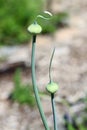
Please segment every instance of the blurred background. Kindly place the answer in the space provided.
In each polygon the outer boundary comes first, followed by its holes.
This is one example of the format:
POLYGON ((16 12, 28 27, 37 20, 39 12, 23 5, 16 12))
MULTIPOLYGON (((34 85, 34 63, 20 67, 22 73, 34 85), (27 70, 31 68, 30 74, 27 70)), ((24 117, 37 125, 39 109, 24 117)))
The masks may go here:
POLYGON ((46 91, 45 87, 49 81, 49 74, 48 74, 50 58, 55 45, 56 49, 52 66, 52 75, 53 81, 57 82, 60 86, 59 90, 55 95, 56 108, 57 114, 57 118, 58 126, 59 130, 86 130, 87 126, 87 42, 86 44, 87 38, 87 0, 52 0, 0 0, 0 130, 33 130, 37 129, 44 130, 44 128, 37 108, 33 92, 32 84, 31 79, 31 44, 32 36, 27 32, 27 27, 34 22, 34 20, 38 14, 44 15, 43 11, 45 10, 50 11, 54 16, 48 21, 42 19, 38 19, 38 23, 42 26, 43 29, 41 34, 37 36, 36 57, 36 69, 37 83, 42 104, 45 113, 47 118, 48 124, 51 130, 53 130, 53 121, 51 105, 50 99, 50 95, 46 91))

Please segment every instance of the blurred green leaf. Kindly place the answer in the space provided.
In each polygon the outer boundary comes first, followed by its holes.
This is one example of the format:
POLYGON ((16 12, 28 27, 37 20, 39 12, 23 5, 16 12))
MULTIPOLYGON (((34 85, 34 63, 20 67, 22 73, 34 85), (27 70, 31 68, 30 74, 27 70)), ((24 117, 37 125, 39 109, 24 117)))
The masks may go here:
POLYGON ((0 0, 0 45, 2 42, 3 46, 5 44, 11 44, 11 45, 15 43, 16 44, 22 43, 26 43, 29 39, 29 35, 27 31, 27 29, 28 25, 32 23, 37 15, 43 10, 42 5, 42 0, 16 0, 18 1, 12 0, 0 0))
POLYGON ((30 106, 34 106, 35 104, 35 100, 32 89, 32 86, 28 84, 23 84, 21 78, 21 72, 22 71, 18 70, 15 72, 14 79, 14 89, 12 93, 12 97, 11 95, 13 101, 16 101, 20 103, 21 104, 28 104, 30 106))

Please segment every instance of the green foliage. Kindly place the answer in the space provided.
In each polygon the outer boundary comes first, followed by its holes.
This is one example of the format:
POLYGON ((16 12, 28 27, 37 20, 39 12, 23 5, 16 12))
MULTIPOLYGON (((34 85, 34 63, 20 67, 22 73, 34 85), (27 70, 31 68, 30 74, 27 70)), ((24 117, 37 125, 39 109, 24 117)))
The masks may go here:
POLYGON ((12 44, 17 43, 15 44, 19 43, 18 44, 22 42, 27 42, 29 40, 29 36, 26 29, 29 24, 32 23, 38 13, 42 11, 42 0, 16 0, 18 1, 12 0, 0 0, 0 45, 2 42, 3 46, 5 44, 12 44))
MULTIPOLYGON (((40 12, 43 12, 44 2, 43 0, 16 0, 18 1, 12 0, 0 0, 0 46, 1 44, 4 45, 8 44, 10 45, 24 43, 28 42, 28 41, 30 38, 30 36, 27 31, 27 27, 32 23, 34 22, 34 20, 39 13, 40 15, 40 12)), ((61 22, 62 24, 63 22, 67 16, 68 15, 64 12, 62 13, 58 13, 58 14, 53 16, 53 17, 50 21, 41 20, 41 19, 37 21, 41 21, 39 23, 42 27, 43 28, 43 32, 41 33, 48 33, 53 32, 55 31, 57 26, 59 27, 61 22)))
MULTIPOLYGON (((68 121, 68 126, 67 130, 78 130, 75 128, 74 127, 71 123, 69 123, 68 121)), ((78 129, 79 130, 86 130, 87 128, 82 124, 78 124, 78 129)))
POLYGON ((15 72, 14 81, 14 86, 15 86, 13 91, 12 94, 12 99, 15 101, 19 102, 21 104, 27 104, 31 106, 34 106, 35 104, 35 98, 34 98, 32 89, 30 85, 28 84, 23 84, 21 78, 21 74, 20 70, 18 70, 15 72))
POLYGON ((82 125, 79 125, 79 130, 87 130, 87 128, 82 125))
POLYGON ((75 129, 71 123, 69 123, 68 126, 68 130, 75 130, 75 129))

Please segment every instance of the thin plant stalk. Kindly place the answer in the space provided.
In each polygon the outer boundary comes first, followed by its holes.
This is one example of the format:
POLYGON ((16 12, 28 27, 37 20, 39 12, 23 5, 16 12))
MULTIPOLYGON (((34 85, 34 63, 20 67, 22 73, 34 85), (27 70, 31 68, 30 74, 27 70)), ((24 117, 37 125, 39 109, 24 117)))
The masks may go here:
POLYGON ((36 39, 36 35, 33 35, 32 48, 32 54, 31 59, 32 73, 32 82, 35 96, 36 101, 40 114, 41 118, 45 128, 45 130, 49 130, 49 129, 46 119, 44 112, 42 108, 42 107, 39 95, 36 81, 35 70, 35 53, 36 39))
POLYGON ((55 47, 54 47, 50 61, 49 70, 49 76, 50 84, 52 82, 51 71, 52 62, 55 51, 55 47))
MULTIPOLYGON (((52 110, 53 114, 54 126, 54 130, 58 130, 57 123, 56 113, 55 104, 54 97, 54 93, 51 93, 51 98, 52 110)), ((52 62, 55 50, 55 47, 52 53, 51 59, 50 59, 49 72, 49 76, 50 84, 52 82, 51 71, 52 62)))
POLYGON ((56 111, 54 98, 54 92, 53 94, 52 92, 51 97, 52 108, 53 114, 54 126, 54 130, 58 130, 57 125, 57 124, 56 111))

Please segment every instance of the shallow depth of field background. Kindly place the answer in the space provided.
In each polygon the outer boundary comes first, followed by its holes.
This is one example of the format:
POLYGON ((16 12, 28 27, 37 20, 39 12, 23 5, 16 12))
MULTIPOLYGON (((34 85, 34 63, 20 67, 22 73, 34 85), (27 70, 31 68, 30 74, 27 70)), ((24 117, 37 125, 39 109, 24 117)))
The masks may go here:
POLYGON ((49 68, 49 64, 52 51, 55 45, 56 49, 52 66, 52 76, 53 80, 59 84, 59 91, 55 94, 55 98, 57 114, 57 118, 59 130, 86 130, 87 124, 87 1, 85 0, 81 1, 81 0, 28 0, 0 0, 0 130, 33 130, 37 129, 44 130, 44 128, 37 108, 34 96, 31 79, 31 48, 32 36, 27 32, 27 27, 34 22, 34 20, 38 14, 44 15, 43 11, 46 10, 50 11, 54 16, 48 21, 42 19, 38 19, 38 23, 42 26, 43 30, 41 34, 37 36, 36 51, 36 69, 37 83, 41 100, 43 107, 45 113, 47 118, 48 124, 51 130, 53 130, 53 124, 51 104, 50 100, 50 96, 46 90, 45 87, 49 81, 49 76, 48 72, 49 68))

